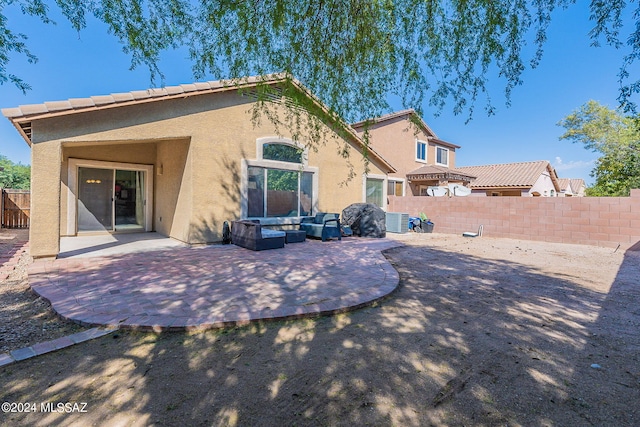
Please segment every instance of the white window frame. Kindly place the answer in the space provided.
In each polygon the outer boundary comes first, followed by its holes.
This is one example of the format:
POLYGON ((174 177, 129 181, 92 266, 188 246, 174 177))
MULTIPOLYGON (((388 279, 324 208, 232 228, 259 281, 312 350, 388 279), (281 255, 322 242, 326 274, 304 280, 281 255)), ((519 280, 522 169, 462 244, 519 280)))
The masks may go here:
POLYGON ((308 149, 296 141, 287 138, 275 137, 263 137, 256 139, 256 160, 246 159, 241 159, 241 218, 246 219, 258 219, 263 225, 277 225, 298 224, 301 217, 248 217, 248 190, 249 184, 248 167, 256 167, 301 172, 309 172, 313 174, 312 183, 312 193, 313 197, 311 213, 314 214, 318 211, 319 181, 319 167, 308 166, 308 149), (302 164, 296 163, 263 159, 263 144, 270 144, 274 143, 279 144, 289 145, 303 150, 302 157, 302 164))
POLYGON ((417 162, 424 163, 428 163, 428 147, 429 145, 427 141, 424 141, 416 139, 416 142, 414 151, 415 155, 415 159, 417 162), (422 143, 424 146, 424 154, 425 158, 421 160, 418 156, 418 148, 422 143))
POLYGON ((435 164, 448 167, 449 165, 449 151, 451 151, 447 148, 442 146, 436 145, 435 148, 435 164), (438 162, 438 151, 439 149, 444 150, 447 154, 447 162, 445 163, 438 162))
POLYGON ((78 168, 81 167, 105 169, 121 170, 142 171, 146 173, 145 180, 145 192, 144 196, 145 214, 145 231, 149 232, 153 230, 153 174, 154 165, 138 164, 70 158, 68 159, 67 212, 67 235, 78 235, 77 217, 78 203, 77 197, 78 191, 78 168))
MULTIPOLYGON (((302 150, 302 154, 301 158, 303 167, 308 165, 308 147, 305 146, 297 141, 287 138, 278 137, 272 136, 274 137, 262 137, 256 139, 256 160, 262 160, 276 162, 278 162, 273 160, 263 159, 263 146, 266 144, 279 144, 291 146, 296 148, 302 150)), ((285 162, 291 164, 298 164, 291 162, 285 162)))
POLYGON ((382 204, 381 208, 385 211, 387 210, 387 198, 388 196, 387 191, 388 179, 387 175, 373 174, 368 174, 364 173, 363 176, 363 182, 362 184, 363 188, 362 193, 362 199, 363 203, 367 203, 367 179, 381 180, 383 181, 382 192, 383 190, 382 200, 382 204))
MULTIPOLYGON (((401 178, 396 178, 388 177, 387 180, 387 190, 388 188, 389 183, 393 182, 394 183, 401 183, 402 185, 402 195, 399 196, 403 197, 405 194, 405 190, 406 180, 401 178)), ((397 194, 394 196, 398 196, 397 194)), ((388 194, 388 189, 387 192, 388 194)))

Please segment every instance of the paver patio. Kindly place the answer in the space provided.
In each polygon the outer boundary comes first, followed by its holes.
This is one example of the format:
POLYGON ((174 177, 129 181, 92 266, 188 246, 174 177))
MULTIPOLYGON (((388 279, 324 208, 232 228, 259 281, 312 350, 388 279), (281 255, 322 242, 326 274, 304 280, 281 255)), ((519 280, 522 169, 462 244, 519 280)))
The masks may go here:
POLYGON ((151 251, 105 255, 97 257, 69 258, 34 262, 29 269, 29 282, 35 292, 50 301, 55 311, 65 318, 87 325, 105 325, 123 328, 162 330, 205 329, 262 320, 335 313, 363 306, 385 297, 395 289, 399 282, 399 275, 380 252, 401 244, 392 240, 348 238, 341 241, 322 242, 310 240, 303 243, 290 244, 282 249, 254 252, 231 245, 214 245, 202 247, 180 247, 151 251))

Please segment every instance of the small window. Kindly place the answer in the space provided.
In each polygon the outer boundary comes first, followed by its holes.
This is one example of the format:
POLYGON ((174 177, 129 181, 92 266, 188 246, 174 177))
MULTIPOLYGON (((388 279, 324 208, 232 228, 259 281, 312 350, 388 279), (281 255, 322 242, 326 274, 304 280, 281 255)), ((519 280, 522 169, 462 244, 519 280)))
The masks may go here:
POLYGON ((297 147, 291 145, 275 143, 265 143, 263 146, 263 154, 262 158, 265 160, 273 160, 294 163, 302 163, 302 158, 303 150, 297 147))
POLYGON ((384 206, 383 194, 383 190, 384 180, 378 179, 366 178, 366 202, 369 203, 374 204, 380 207, 384 206))
POLYGON ((448 166, 448 149, 441 147, 436 147, 436 163, 440 165, 447 166, 448 166))
POLYGON ((387 193, 388 195, 395 196, 403 196, 403 182, 401 181, 388 180, 387 193))
POLYGON ((426 161, 426 149, 427 145, 426 143, 421 141, 417 141, 417 143, 416 160, 421 161, 426 161))

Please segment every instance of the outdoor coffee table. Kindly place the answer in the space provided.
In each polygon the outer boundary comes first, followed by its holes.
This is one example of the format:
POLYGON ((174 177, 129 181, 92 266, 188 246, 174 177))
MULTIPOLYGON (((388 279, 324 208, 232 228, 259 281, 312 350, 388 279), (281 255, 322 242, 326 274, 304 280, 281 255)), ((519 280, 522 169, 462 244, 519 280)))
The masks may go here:
POLYGON ((285 238, 285 242, 288 243, 293 243, 304 242, 306 239, 306 232, 303 230, 285 230, 286 235, 285 238))

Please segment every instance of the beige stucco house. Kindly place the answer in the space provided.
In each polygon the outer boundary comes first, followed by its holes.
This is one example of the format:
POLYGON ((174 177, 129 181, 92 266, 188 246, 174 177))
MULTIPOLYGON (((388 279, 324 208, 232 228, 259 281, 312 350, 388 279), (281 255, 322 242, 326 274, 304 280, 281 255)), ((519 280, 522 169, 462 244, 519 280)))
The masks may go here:
POLYGON ((475 177, 467 173, 455 168, 456 151, 460 146, 439 139, 435 133, 417 114, 414 110, 410 109, 385 115, 377 118, 359 122, 351 125, 362 138, 368 129, 369 135, 369 144, 372 149, 379 153, 395 167, 396 171, 389 174, 388 179, 388 186, 385 195, 404 196, 417 196, 426 195, 427 189, 431 186, 446 186, 450 184, 460 184, 467 186, 475 177))
MULTIPOLYGON (((241 218, 260 218, 263 223, 278 226, 297 223, 300 217, 322 211, 338 212, 351 203, 364 201, 381 187, 386 188, 388 175, 396 170, 373 149, 368 152, 368 174, 362 154, 363 143, 352 129, 335 123, 323 123, 324 143, 315 150, 309 146, 311 139, 305 131, 296 139, 286 130, 263 118, 258 126, 252 123, 251 107, 256 103, 249 90, 261 82, 275 89, 286 87, 306 96, 321 111, 324 107, 298 82, 284 76, 245 79, 242 83, 216 81, 9 108, 2 110, 31 147, 32 187, 30 250, 33 257, 52 257, 58 254, 60 237, 94 233, 137 231, 154 231, 191 244, 221 241, 223 222, 241 218), (343 156, 345 148, 352 153, 347 161, 343 156)), ((272 109, 284 111, 279 99, 272 99, 272 109)))
POLYGON ((555 170, 547 160, 537 161, 460 167, 459 170, 477 177, 471 183, 472 195, 534 197, 557 197, 560 191, 559 179, 555 170))

